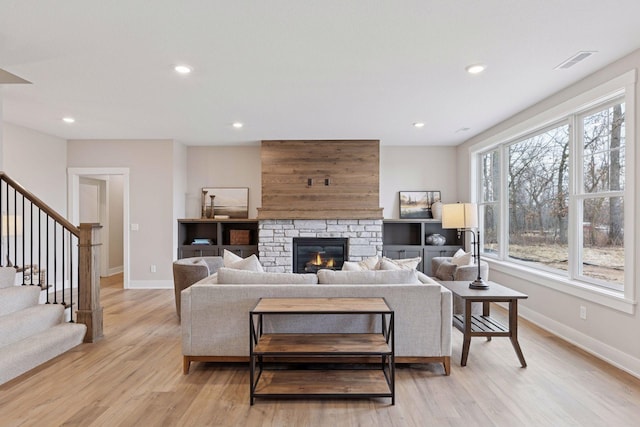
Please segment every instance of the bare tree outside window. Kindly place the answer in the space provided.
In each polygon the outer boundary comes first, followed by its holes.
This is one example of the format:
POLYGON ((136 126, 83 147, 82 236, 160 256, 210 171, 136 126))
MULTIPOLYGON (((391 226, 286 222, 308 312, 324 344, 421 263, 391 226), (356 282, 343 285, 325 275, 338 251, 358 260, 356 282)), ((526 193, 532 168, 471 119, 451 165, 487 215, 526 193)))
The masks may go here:
POLYGON ((625 252, 624 247, 624 199, 626 166, 625 149, 625 104, 620 97, 586 111, 573 113, 548 126, 512 142, 505 143, 477 156, 480 162, 479 175, 480 184, 479 201, 484 236, 481 244, 486 255, 538 268, 575 280, 624 291, 625 252), (505 227, 506 233, 500 233, 500 227, 505 227), (502 212, 508 215, 501 219, 502 212), (502 166, 508 169, 502 173, 502 166))
POLYGON ((624 202, 623 198, 625 162, 625 146, 624 103, 618 103, 582 117, 582 139, 583 149, 582 156, 584 201, 583 206, 583 228, 580 274, 598 280, 622 284, 624 283, 624 202))
POLYGON ((568 180, 569 168, 567 163, 569 140, 569 126, 564 124, 545 131, 510 145, 509 150, 508 190, 509 204, 509 257, 517 260, 541 265, 568 272, 568 247, 567 232, 568 180))

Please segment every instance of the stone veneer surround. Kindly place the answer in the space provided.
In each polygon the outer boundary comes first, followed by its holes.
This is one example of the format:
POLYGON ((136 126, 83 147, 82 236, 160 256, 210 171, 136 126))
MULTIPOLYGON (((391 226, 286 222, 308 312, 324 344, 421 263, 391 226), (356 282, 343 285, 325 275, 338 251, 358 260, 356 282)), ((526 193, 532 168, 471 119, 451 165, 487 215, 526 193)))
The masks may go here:
POLYGON ((316 238, 331 237, 343 237, 348 238, 349 261, 360 261, 368 257, 382 255, 382 220, 360 220, 356 219, 344 220, 333 219, 325 220, 266 220, 259 220, 258 226, 259 230, 258 247, 260 261, 265 270, 269 272, 291 272, 293 268, 293 237, 312 237, 316 238))

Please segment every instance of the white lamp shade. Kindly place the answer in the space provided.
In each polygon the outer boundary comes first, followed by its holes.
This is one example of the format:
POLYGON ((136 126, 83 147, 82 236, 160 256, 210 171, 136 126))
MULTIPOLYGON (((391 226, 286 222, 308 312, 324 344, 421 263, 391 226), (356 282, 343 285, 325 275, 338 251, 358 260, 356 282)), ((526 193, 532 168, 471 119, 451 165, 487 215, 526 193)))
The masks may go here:
POLYGON ((454 204, 445 204, 442 208, 442 228, 447 229, 464 229, 477 228, 478 224, 477 207, 475 203, 458 203, 454 204))

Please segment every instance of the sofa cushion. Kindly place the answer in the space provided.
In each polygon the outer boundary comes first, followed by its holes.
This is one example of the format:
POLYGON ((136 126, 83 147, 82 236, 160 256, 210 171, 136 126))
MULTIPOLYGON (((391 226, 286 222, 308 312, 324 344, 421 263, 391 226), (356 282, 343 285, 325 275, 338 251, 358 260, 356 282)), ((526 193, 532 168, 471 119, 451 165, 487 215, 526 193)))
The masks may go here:
POLYGON ((375 257, 370 257, 365 259, 361 261, 345 261, 342 267, 342 271, 359 271, 374 270, 378 269, 378 264, 380 260, 378 256, 373 256, 375 257))
POLYGON ((365 285, 370 284, 412 284, 421 283, 417 277, 414 270, 389 270, 385 271, 377 270, 355 271, 337 271, 322 269, 317 272, 318 280, 318 284, 361 284, 365 285))
POLYGON ((284 285, 301 284, 318 284, 318 277, 314 274, 280 273, 245 271, 228 268, 222 268, 218 270, 217 284, 263 284, 276 285, 280 284, 284 285))

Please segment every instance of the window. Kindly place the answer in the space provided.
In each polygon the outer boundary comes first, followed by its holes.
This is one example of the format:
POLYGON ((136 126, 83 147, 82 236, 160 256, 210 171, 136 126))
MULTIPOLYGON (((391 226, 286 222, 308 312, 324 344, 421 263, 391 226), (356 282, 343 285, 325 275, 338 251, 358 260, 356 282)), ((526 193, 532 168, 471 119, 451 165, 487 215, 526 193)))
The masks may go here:
POLYGON ((576 148, 581 179, 577 186, 577 219, 582 225, 582 232, 578 234, 579 247, 577 253, 577 276, 586 281, 622 289, 624 282, 624 215, 625 135, 625 106, 623 102, 616 101, 612 104, 591 111, 579 116, 579 143, 576 148))
POLYGON ((625 174, 628 166, 625 160, 625 97, 619 96, 585 110, 574 111, 556 118, 555 122, 494 146, 489 150, 478 154, 478 199, 483 230, 483 253, 487 256, 542 271, 565 279, 620 291, 624 289, 625 264, 624 229, 625 174))

